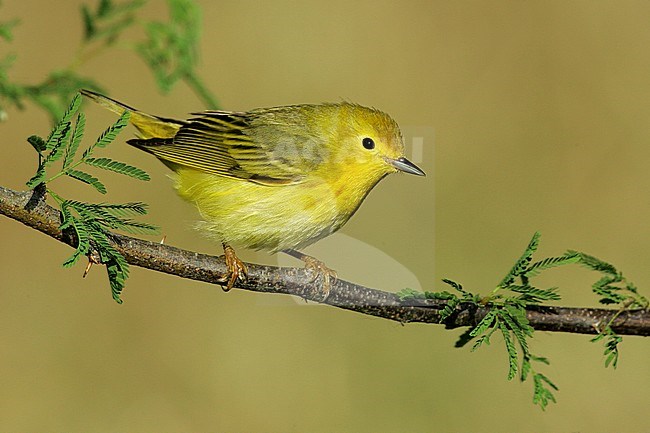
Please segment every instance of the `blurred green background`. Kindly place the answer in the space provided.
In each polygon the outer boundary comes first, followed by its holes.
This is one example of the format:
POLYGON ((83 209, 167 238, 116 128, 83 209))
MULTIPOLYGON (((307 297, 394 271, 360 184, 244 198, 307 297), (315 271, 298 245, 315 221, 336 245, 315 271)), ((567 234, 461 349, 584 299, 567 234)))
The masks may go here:
MULTIPOLYGON (((560 254, 571 247, 613 262, 643 289, 648 287, 650 115, 650 2, 384 1, 260 2, 201 2, 204 18, 200 73, 225 109, 238 110, 297 103, 349 100, 386 110, 401 124, 409 144, 423 142, 421 165, 428 177, 392 176, 382 182, 341 232, 307 250, 337 270, 341 278, 392 291, 410 287, 442 290, 440 278, 453 278, 472 290, 488 293, 510 267, 536 229, 543 233, 540 256, 560 254)), ((104 270, 98 266, 82 280, 83 265, 65 271, 60 264, 73 250, 3 217, 0 223, 2 288, 0 295, 0 425, 2 431, 61 431, 394 432, 435 431, 466 432, 640 432, 649 430, 650 347, 644 338, 625 337, 618 371, 603 368, 602 347, 583 336, 536 332, 531 350, 552 360, 544 372, 560 386, 557 403, 543 412, 531 403, 532 385, 506 381, 507 361, 500 341, 476 353, 452 348, 461 330, 445 331, 441 326, 398 324, 283 296, 234 291, 134 268, 120 305, 112 302, 104 270)), ((34 82, 70 62, 82 32, 77 2, 5 1, 0 10, 3 19, 22 18, 13 43, 1 49, 20 54, 11 76, 23 82, 34 82)), ((146 168, 154 177, 148 184, 105 175, 111 202, 141 200, 151 204, 149 221, 161 225, 169 244, 208 253, 220 254, 220 248, 190 229, 197 212, 175 196, 162 163, 122 143, 129 131, 104 154, 146 168)), ((181 117, 204 108, 186 86, 180 84, 167 96, 160 95, 146 66, 129 50, 92 58, 81 71, 104 85, 114 97, 143 110, 168 117, 181 117)), ((20 190, 35 170, 35 155, 24 139, 31 134, 47 135, 50 127, 45 113, 29 105, 25 111, 11 111, 2 126, 3 160, 0 184, 20 190)), ((542 282, 561 286, 564 305, 595 306, 589 287, 597 276, 577 267, 550 271, 542 282)), ((88 140, 115 119, 111 114, 88 105, 88 140)), ((90 190, 63 182, 56 189, 64 195, 100 201, 90 190)), ((299 265, 291 259, 241 251, 244 260, 299 265)), ((164 2, 152 1, 143 11, 148 18, 166 19, 164 2)))

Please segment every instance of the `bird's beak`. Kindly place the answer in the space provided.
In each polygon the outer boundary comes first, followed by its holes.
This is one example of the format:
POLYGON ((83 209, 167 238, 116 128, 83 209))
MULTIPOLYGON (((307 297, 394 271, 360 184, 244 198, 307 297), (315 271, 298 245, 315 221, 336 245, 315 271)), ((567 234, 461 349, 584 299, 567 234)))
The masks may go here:
POLYGON ((391 165, 400 171, 407 173, 416 175, 421 176, 426 176, 426 174, 418 167, 413 163, 404 157, 401 157, 396 159, 386 158, 386 161, 391 165))

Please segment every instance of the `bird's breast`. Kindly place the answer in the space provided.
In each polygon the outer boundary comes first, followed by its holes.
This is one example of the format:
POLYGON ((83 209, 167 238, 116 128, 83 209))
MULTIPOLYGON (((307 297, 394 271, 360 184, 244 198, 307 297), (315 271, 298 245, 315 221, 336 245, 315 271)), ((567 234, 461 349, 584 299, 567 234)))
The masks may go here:
POLYGON ((196 205, 204 221, 198 226, 206 234, 221 241, 241 245, 247 248, 275 251, 290 248, 301 248, 329 235, 340 228, 358 208, 365 195, 349 185, 339 182, 332 182, 322 177, 314 176, 292 185, 270 186, 203 173, 195 170, 180 170, 177 175, 176 187, 180 196, 196 205))

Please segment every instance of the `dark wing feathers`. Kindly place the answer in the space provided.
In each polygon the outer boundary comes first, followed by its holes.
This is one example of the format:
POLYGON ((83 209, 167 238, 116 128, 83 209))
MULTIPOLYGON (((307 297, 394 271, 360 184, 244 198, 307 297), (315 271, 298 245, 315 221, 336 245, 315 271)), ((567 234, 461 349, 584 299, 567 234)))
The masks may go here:
MULTIPOLYGON (((246 180, 269 185, 284 185, 298 182, 306 175, 305 170, 313 168, 306 164, 296 164, 295 158, 287 157, 286 153, 297 154, 296 150, 303 146, 296 140, 287 140, 293 143, 294 149, 280 148, 278 141, 286 142, 286 131, 281 131, 276 134, 266 132, 260 136, 252 119, 245 113, 235 113, 216 111, 197 113, 197 117, 188 120, 171 140, 158 138, 129 140, 129 143, 156 156, 172 168, 187 167, 213 174, 246 180)), ((283 130, 291 126, 284 124, 280 118, 278 123, 283 130)), ((273 128, 272 123, 264 125, 263 129, 268 127, 273 128)))

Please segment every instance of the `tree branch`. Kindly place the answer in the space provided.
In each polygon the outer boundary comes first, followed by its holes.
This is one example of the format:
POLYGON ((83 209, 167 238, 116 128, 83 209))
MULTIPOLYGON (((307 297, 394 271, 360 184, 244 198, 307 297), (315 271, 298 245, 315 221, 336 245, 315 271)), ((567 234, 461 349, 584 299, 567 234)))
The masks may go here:
MULTIPOLYGON (((396 294, 365 287, 339 279, 332 284, 329 297, 322 302, 320 280, 313 281, 311 272, 298 268, 276 267, 248 264, 248 277, 246 281, 238 283, 238 288, 258 292, 289 294, 340 308, 404 323, 412 322, 439 323, 441 310, 447 304, 439 300, 413 300, 401 301, 396 294)), ((217 284, 226 269, 224 259, 113 233, 112 239, 116 247, 130 264, 191 279, 217 284)), ((0 213, 5 215, 73 247, 77 242, 73 232, 61 231, 59 211, 44 202, 44 189, 25 192, 19 192, 0 186, 0 213)), ((616 314, 617 310, 594 308, 540 307, 528 308, 527 315, 531 326, 538 330, 591 334, 596 334, 598 327, 607 322, 616 314)), ((650 312, 646 310, 623 311, 614 321, 612 329, 620 335, 650 336, 650 312)), ((469 304, 461 304, 460 309, 445 321, 447 329, 477 325, 489 309, 469 304)))

